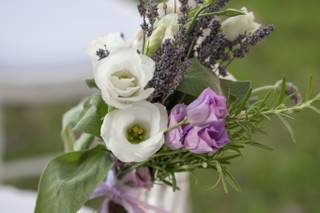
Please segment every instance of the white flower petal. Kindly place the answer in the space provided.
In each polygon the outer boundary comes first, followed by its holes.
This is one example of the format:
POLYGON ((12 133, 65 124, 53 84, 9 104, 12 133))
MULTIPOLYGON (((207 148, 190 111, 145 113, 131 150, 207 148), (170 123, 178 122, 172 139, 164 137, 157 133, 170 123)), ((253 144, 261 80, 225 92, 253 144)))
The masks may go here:
POLYGON ((141 91, 136 95, 128 97, 118 97, 117 99, 122 101, 129 102, 136 102, 141 101, 146 99, 154 92, 154 88, 148 88, 146 89, 141 91))
POLYGON ((119 96, 123 96, 126 97, 131 96, 135 93, 140 89, 139 87, 135 85, 135 79, 134 77, 130 78, 123 78, 121 79, 115 76, 112 76, 110 80, 112 89, 116 91, 117 92, 119 96))
POLYGON ((243 15, 238 15, 240 16, 231 17, 222 22, 222 29, 225 34, 227 39, 231 41, 235 40, 239 35, 247 33, 252 33, 256 31, 261 25, 256 22, 255 21, 255 17, 253 13, 254 12, 248 12, 248 11, 244 6, 241 10, 247 14, 243 15))
POLYGON ((90 43, 88 46, 86 51, 87 53, 95 63, 99 60, 98 56, 96 55, 96 51, 100 49, 105 49, 105 44, 107 49, 110 53, 113 53, 118 50, 122 48, 125 48, 129 46, 129 43, 124 40, 122 34, 118 32, 119 33, 113 33, 107 34, 96 39, 90 42, 90 43))
POLYGON ((142 70, 144 74, 144 78, 141 83, 141 86, 144 87, 146 86, 149 81, 153 78, 155 70, 155 62, 150 58, 144 55, 141 55, 141 60, 142 70))
POLYGON ((96 67, 95 77, 95 81, 100 90, 101 90, 102 96, 105 102, 110 105, 117 108, 125 108, 130 106, 134 102, 135 102, 147 99, 153 92, 153 88, 144 89, 146 86, 153 77, 155 69, 155 62, 150 58, 144 55, 138 54, 137 51, 131 48, 126 48, 120 50, 104 59, 99 62, 96 67))
POLYGON ((134 103, 131 107, 121 110, 116 110, 108 114, 104 119, 101 129, 101 135, 105 142, 108 149, 120 160, 124 162, 140 162, 146 160, 160 149, 164 143, 164 139, 163 132, 166 128, 167 124, 168 116, 164 107, 159 104, 154 104, 145 101, 134 103), (128 141, 126 137, 126 129, 133 124, 142 124, 147 130, 149 134, 149 138, 138 144, 133 144, 128 141))

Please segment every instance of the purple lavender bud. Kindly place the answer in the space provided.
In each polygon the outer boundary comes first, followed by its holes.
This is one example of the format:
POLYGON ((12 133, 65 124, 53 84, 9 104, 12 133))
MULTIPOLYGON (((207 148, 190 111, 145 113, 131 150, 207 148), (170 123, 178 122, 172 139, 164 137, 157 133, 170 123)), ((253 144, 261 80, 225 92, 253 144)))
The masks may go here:
POLYGON ((125 184, 135 188, 142 188, 151 189, 153 185, 153 182, 148 168, 147 167, 143 167, 134 170, 128 173, 124 176, 122 180, 125 184))
POLYGON ((185 147, 189 150, 194 153, 200 154, 205 153, 213 153, 217 151, 226 145, 229 141, 228 135, 223 120, 219 120, 221 121, 216 121, 212 123, 210 123, 210 125, 206 127, 194 127, 190 130, 186 136, 184 141, 185 147))
MULTIPOLYGON (((181 126, 179 127, 174 129, 168 132, 165 136, 165 141, 168 146, 172 149, 178 149, 183 147, 183 143, 184 129, 186 127, 181 126)), ((177 124, 183 120, 186 116, 187 115, 186 110, 186 105, 182 104, 178 104, 172 109, 169 118, 169 127, 171 127, 177 124)))
POLYGON ((189 123, 196 126, 203 126, 215 121, 222 119, 224 119, 227 115, 227 108, 226 101, 225 97, 221 96, 220 96, 214 92, 211 88, 206 88, 200 95, 200 96, 187 107, 187 115, 189 123))

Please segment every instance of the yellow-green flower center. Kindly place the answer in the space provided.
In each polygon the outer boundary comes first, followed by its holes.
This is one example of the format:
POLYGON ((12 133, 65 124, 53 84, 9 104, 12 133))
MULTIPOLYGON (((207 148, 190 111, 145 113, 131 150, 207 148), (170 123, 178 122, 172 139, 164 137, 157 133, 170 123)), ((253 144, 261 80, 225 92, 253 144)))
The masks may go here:
POLYGON ((139 124, 134 124, 127 128, 126 134, 128 141, 134 144, 138 144, 145 140, 147 137, 147 132, 145 128, 139 124))

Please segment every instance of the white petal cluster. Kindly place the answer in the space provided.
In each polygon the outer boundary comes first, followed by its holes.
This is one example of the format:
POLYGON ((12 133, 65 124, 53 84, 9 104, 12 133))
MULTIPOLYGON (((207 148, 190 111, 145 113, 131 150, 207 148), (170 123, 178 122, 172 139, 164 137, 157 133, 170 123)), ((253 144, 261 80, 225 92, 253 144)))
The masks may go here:
POLYGON ((150 58, 140 53, 142 48, 142 37, 139 32, 136 39, 130 42, 125 40, 121 34, 122 33, 112 33, 98 38, 90 43, 87 52, 92 59, 94 67, 94 78, 97 85, 101 91, 104 101, 109 105, 116 108, 124 108, 128 107, 135 102, 147 99, 153 92, 153 88, 146 88, 147 84, 153 77, 155 69, 155 62, 150 58), (105 58, 99 59, 95 52, 100 49, 107 50, 109 55, 105 58))
POLYGON ((239 35, 247 33, 252 33, 256 31, 261 26, 259 23, 255 22, 255 17, 253 12, 248 12, 247 8, 243 7, 241 10, 246 14, 233 17, 231 17, 222 22, 222 29, 225 34, 227 39, 231 41, 235 40, 239 35))
POLYGON ((124 48, 119 50, 98 62, 94 77, 97 85, 101 91, 102 97, 107 104, 116 108, 120 108, 121 109, 129 107, 132 103, 144 100, 148 98, 153 93, 154 89, 152 88, 146 88, 147 84, 153 77, 155 69, 155 62, 150 58, 144 55, 137 53, 137 51, 131 48, 124 48))
POLYGON ((107 147, 117 158, 123 162, 140 162, 146 160, 160 149, 164 143, 164 137, 163 133, 167 126, 168 118, 166 110, 164 106, 160 104, 152 104, 145 101, 133 103, 131 107, 124 109, 112 111, 104 119, 101 129, 101 135, 105 142, 107 147), (134 125, 138 125, 144 128, 145 133, 145 137, 140 143, 132 143, 128 138, 127 131, 134 125))
POLYGON ((96 53, 99 49, 107 49, 109 52, 111 54, 122 48, 128 48, 130 47, 130 43, 125 41, 123 36, 121 33, 117 32, 118 33, 112 33, 101 36, 94 40, 92 40, 88 46, 86 51, 92 60, 93 64, 96 64, 99 59, 96 53))

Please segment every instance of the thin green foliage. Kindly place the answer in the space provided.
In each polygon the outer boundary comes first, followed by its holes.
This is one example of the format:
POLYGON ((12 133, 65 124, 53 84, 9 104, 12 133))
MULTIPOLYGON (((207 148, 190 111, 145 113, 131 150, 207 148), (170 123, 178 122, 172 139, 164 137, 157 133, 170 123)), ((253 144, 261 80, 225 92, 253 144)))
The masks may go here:
POLYGON ((212 154, 196 154, 184 149, 174 150, 164 147, 156 154, 146 161, 135 164, 126 164, 123 171, 124 173, 134 168, 145 166, 150 168, 156 181, 165 183, 170 186, 175 190, 178 189, 174 174, 180 172, 191 172, 198 169, 211 169, 218 173, 218 178, 212 189, 222 183, 225 192, 229 191, 229 186, 238 191, 240 190, 239 184, 228 169, 228 165, 236 158, 243 157, 242 150, 249 146, 265 150, 271 151, 274 149, 262 143, 254 141, 253 136, 257 133, 265 133, 262 125, 264 121, 271 120, 274 116, 280 119, 280 120, 287 129, 293 141, 295 141, 294 132, 287 119, 293 119, 293 114, 307 108, 311 109, 320 114, 320 109, 316 108, 313 103, 320 100, 320 94, 311 99, 307 99, 301 103, 294 105, 290 102, 290 98, 286 94, 286 80, 283 78, 280 89, 271 88, 258 96, 249 88, 241 100, 230 102, 229 107, 229 114, 226 120, 226 126, 229 136, 229 143, 223 148, 212 154))

